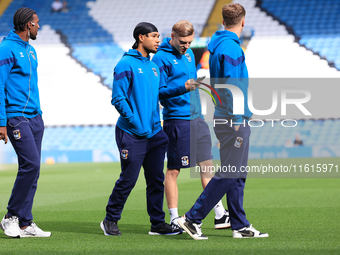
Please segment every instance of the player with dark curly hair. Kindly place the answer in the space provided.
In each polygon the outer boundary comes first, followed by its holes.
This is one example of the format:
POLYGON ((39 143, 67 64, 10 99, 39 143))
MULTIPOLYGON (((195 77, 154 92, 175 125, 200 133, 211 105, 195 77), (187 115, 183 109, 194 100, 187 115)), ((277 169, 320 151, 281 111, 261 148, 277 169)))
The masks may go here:
POLYGON ((19 164, 17 177, 8 204, 7 213, 2 220, 0 226, 4 231, 5 235, 12 237, 47 237, 51 236, 51 232, 42 231, 33 221, 32 211, 33 201, 36 192, 38 179, 40 173, 41 151, 41 146, 44 129, 44 124, 41 116, 42 112, 40 106, 39 94, 37 80, 37 68, 38 64, 36 51, 29 43, 29 39, 35 40, 39 29, 39 18, 35 11, 29 8, 23 7, 16 11, 13 18, 14 30, 11 30, 9 34, 0 45, 0 140, 7 142, 9 138, 17 155, 19 164))

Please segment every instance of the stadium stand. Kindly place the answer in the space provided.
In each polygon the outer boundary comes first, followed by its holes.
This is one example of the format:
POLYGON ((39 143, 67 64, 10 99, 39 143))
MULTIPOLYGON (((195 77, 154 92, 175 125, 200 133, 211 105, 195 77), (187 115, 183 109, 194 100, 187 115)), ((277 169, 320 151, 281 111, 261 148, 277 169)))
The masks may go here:
MULTIPOLYGON (((136 1, 132 0, 122 1, 99 0, 92 2, 87 2, 87 6, 90 10, 88 14, 99 24, 114 37, 114 41, 121 47, 126 50, 130 49, 134 41, 132 34, 133 29, 139 22, 144 21, 150 22, 156 25, 161 35, 161 41, 165 36, 170 36, 172 25, 182 19, 189 19, 194 26, 196 31, 196 36, 199 36, 202 32, 205 24, 214 5, 215 1, 213 0, 204 1, 204 5, 200 0, 188 1, 184 1, 176 0, 166 3, 155 0, 148 0, 136 1)), ((104 84, 111 86, 112 82, 112 73, 108 73, 103 76, 108 81, 104 84)), ((105 70, 105 65, 100 67, 105 70)), ((86 55, 87 46, 84 50, 86 55)), ((117 62, 120 59, 121 55, 119 55, 117 62)))
POLYGON ((119 115, 110 104, 111 96, 111 91, 100 83, 100 78, 91 72, 88 71, 68 55, 70 51, 60 40, 60 36, 53 30, 48 25, 44 25, 39 33, 39 40, 31 42, 38 52, 39 68, 39 86, 41 98, 41 104, 44 114, 45 124, 49 126, 54 125, 79 125, 102 124, 114 124, 119 115))
POLYGON ((0 35, 7 35, 8 31, 12 28, 12 18, 15 11, 22 6, 26 6, 36 10, 39 15, 41 26, 48 24, 53 30, 57 31, 63 35, 61 38, 64 44, 68 46, 71 50, 70 55, 89 69, 95 74, 100 76, 103 84, 110 87, 112 83, 112 70, 124 52, 113 40, 113 35, 104 29, 101 25, 94 21, 88 13, 89 9, 86 5, 87 1, 75 0, 68 0, 69 12, 65 13, 61 12, 51 12, 51 1, 34 1, 18 0, 13 1, 1 18, 4 22, 4 26, 0 30, 0 35))
POLYGON ((199 0, 184 1, 180 0, 167 1, 167 2, 156 0, 141 0, 137 1, 133 0, 118 1, 106 0, 98 0, 94 2, 88 2, 87 6, 91 9, 89 13, 93 18, 96 21, 105 29, 112 34, 114 34, 115 41, 121 45, 127 44, 127 47, 131 47, 132 32, 137 23, 144 21, 150 22, 156 25, 161 34, 166 34, 170 32, 173 24, 180 20, 185 19, 189 20, 194 26, 196 31, 196 35, 201 35, 204 26, 214 5, 215 0, 207 0, 203 2, 199 0))
POLYGON ((39 83, 42 107, 46 125, 65 125, 114 124, 118 118, 118 114, 110 104, 111 91, 102 85, 103 76, 97 76, 103 73, 112 80, 112 72, 115 63, 113 59, 120 57, 123 50, 113 43, 112 36, 104 30, 88 16, 84 1, 68 1, 71 9, 69 13, 50 13, 50 1, 13 1, 1 17, 2 26, 0 30, 0 34, 5 36, 13 28, 12 21, 13 13, 22 6, 27 6, 36 10, 39 15, 41 28, 36 41, 30 41, 38 52, 39 66, 39 83), (120 52, 120 56, 107 54, 113 48, 115 53, 120 52), (67 38, 68 45, 61 41, 62 37, 67 38), (94 31, 100 32, 101 36, 93 36, 94 31), (95 37, 98 42, 90 43, 95 37), (105 48, 99 44, 105 42, 105 48), (55 31, 59 31, 62 36, 58 35, 55 31), (105 56, 104 61, 101 56, 105 56), (88 48, 84 49, 85 44, 88 48))
POLYGON ((299 120, 297 126, 293 128, 286 128, 280 125, 274 128, 271 127, 271 122, 266 123, 263 128, 252 128, 251 144, 256 144, 256 146, 264 146, 283 147, 288 139, 293 142, 297 133, 299 135, 305 146, 326 145, 337 145, 340 141, 340 119, 328 119, 326 120, 299 120))
MULTIPOLYGON (((4 25, 0 31, 0 35, 5 36, 13 27, 12 22, 13 12, 22 6, 28 6, 36 9, 39 15, 41 28, 38 35, 38 40, 29 42, 35 47, 38 54, 39 66, 39 84, 41 103, 46 127, 43 145, 43 151, 60 150, 58 151, 89 150, 96 148, 107 149, 109 144, 111 149, 116 147, 114 140, 114 129, 111 125, 115 123, 118 117, 118 113, 110 103, 111 99, 111 90, 101 84, 103 79, 89 69, 101 70, 97 74, 105 70, 100 68, 106 61, 106 71, 111 77, 114 64, 109 59, 104 61, 97 57, 101 55, 109 56, 110 47, 122 51, 117 45, 112 46, 112 35, 107 36, 108 46, 103 47, 98 43, 90 43, 84 39, 76 41, 74 34, 78 33, 88 38, 92 38, 77 27, 73 27, 68 19, 67 13, 50 13, 50 2, 40 3, 36 1, 14 1, 0 18, 4 25), (69 44, 61 41, 62 37, 66 37, 69 44), (85 125, 97 125, 98 128, 91 128, 85 125), (90 48, 84 50, 83 44, 87 44, 90 48), (98 61, 92 66, 91 61, 98 61), (69 142, 72 135, 73 144, 69 142), (79 132, 70 132, 74 129, 79 132), (70 55, 74 52, 75 56, 70 55)), ((1 146, 4 153, 14 154, 12 145, 1 146)), ((70 1, 72 8, 82 4, 82 1, 70 1)), ((82 22, 90 18, 83 10, 84 16, 82 22)), ((96 23, 92 21, 91 27, 95 27, 96 23)))
MULTIPOLYGON (((295 41, 295 37, 287 31, 286 27, 258 7, 261 1, 251 0, 239 0, 237 2, 243 5, 247 11, 246 20, 246 25, 254 28, 254 35, 250 41, 246 51, 247 64, 250 78, 293 78, 340 77, 340 73, 334 68, 329 67, 328 62, 304 47, 302 47, 295 41)), ((279 1, 280 2, 287 7, 285 15, 291 15, 291 11, 292 5, 296 6, 299 1, 279 1)), ((276 6, 278 1, 273 1, 269 1, 271 6, 276 6)), ((317 9, 313 9, 314 13, 321 11, 317 9)), ((304 24, 309 25, 308 21, 304 24)))
POLYGON ((271 0, 259 1, 261 8, 272 15, 281 22, 290 28, 292 33, 296 36, 297 41, 302 45, 316 53, 322 57, 327 59, 330 65, 335 67, 340 71, 340 35, 339 31, 340 25, 339 10, 340 6, 340 2, 336 0, 325 0, 321 1, 315 0, 301 0, 297 1, 289 0, 285 1, 271 0))
POLYGON ((71 126, 65 127, 61 126, 51 127, 46 130, 44 134, 46 138, 43 141, 43 146, 45 150, 59 150, 63 151, 76 150, 96 150, 100 149, 103 150, 110 149, 115 147, 115 136, 114 132, 115 128, 111 124, 106 126, 71 126), (84 139, 84 137, 90 136, 94 135, 95 139, 84 139), (53 139, 56 137, 62 137, 62 139, 53 139))
POLYGON ((220 29, 222 25, 221 22, 221 10, 224 5, 232 2, 232 0, 216 0, 213 8, 211 12, 210 13, 209 17, 203 31, 201 35, 201 37, 211 37, 215 32, 215 31, 220 29))

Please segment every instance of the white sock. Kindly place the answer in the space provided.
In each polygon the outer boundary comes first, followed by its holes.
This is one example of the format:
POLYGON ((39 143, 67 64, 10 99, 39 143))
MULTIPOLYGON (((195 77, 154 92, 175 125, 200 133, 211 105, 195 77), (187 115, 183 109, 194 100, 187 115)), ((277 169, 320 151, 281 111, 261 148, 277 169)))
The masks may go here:
POLYGON ((171 208, 169 209, 170 217, 170 223, 174 218, 179 217, 178 212, 178 208, 171 208))
POLYGON ((215 206, 213 209, 214 209, 215 215, 215 219, 219 219, 223 217, 225 212, 224 206, 223 205, 221 201, 221 199, 215 206))

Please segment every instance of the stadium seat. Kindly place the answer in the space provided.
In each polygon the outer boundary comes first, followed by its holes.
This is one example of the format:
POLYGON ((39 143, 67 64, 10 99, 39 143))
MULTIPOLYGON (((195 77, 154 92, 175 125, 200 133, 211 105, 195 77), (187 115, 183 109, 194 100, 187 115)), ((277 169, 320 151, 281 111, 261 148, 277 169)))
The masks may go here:
MULTIPOLYGON (((340 7, 340 2, 328 0, 323 1, 297 0, 298 1, 289 0, 285 1, 285 5, 282 5, 282 1, 274 0, 263 0, 261 7, 262 8, 273 15, 288 26, 292 27, 295 34, 301 38, 299 42, 302 46, 303 45, 331 61, 335 61, 332 55, 337 53, 337 47, 340 47, 340 42, 336 41, 335 40, 340 38, 339 30, 336 27, 340 20, 338 11, 340 7), (332 46, 328 46, 328 39, 333 41, 332 46)), ((340 71, 340 63, 336 61, 335 66, 340 71)))

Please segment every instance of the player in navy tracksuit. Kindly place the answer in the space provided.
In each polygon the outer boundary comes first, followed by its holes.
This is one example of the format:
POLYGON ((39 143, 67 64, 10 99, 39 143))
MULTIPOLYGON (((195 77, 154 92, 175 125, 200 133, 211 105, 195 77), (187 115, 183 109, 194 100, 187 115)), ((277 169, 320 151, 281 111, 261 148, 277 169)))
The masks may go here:
POLYGON ((159 98, 163 99, 184 94, 196 87, 189 80, 181 86, 174 88, 167 88, 165 83, 160 83, 160 74, 158 66, 150 60, 149 53, 157 51, 159 42, 159 34, 156 27, 150 23, 142 22, 137 25, 134 31, 134 37, 136 41, 132 49, 126 52, 115 68, 112 95, 112 103, 120 114, 116 127, 116 141, 120 153, 121 171, 120 177, 116 183, 108 202, 105 219, 100 225, 106 235, 120 235, 121 233, 117 226, 117 222, 120 218, 125 203, 138 178, 141 166, 143 166, 147 187, 146 191, 147 199, 147 210, 150 217, 151 227, 150 235, 157 235, 161 234, 170 235, 181 233, 181 229, 172 227, 164 221, 165 214, 163 210, 164 184, 164 175, 163 171, 165 154, 168 144, 168 139, 161 127, 159 111, 159 98))
MULTIPOLYGON (((212 145, 209 128, 202 115, 199 91, 196 90, 186 94, 160 101, 163 106, 164 130, 169 138, 167 170, 165 178, 165 193, 169 210, 171 224, 178 225, 177 222, 179 218, 178 209, 178 194, 177 179, 181 168, 186 168, 200 166, 203 171, 200 171, 202 185, 204 189, 213 175, 205 170, 213 166, 211 150, 212 145)), ((186 80, 191 78, 196 79, 197 75, 194 55, 192 51, 189 47, 194 37, 194 30, 193 25, 188 21, 182 20, 173 25, 171 38, 165 38, 158 51, 151 60, 156 63, 160 69, 161 75, 161 80, 165 82, 168 87, 175 88, 182 85, 186 80)), ((215 215, 215 228, 217 229, 230 227, 228 212, 225 210, 221 201, 214 207, 215 215)))
POLYGON ((41 115, 38 86, 37 69, 38 64, 35 49, 28 43, 29 39, 35 40, 39 29, 39 20, 36 12, 28 8, 21 8, 16 11, 13 19, 14 27, 0 45, 0 139, 4 139, 6 144, 8 135, 17 155, 19 167, 17 177, 8 203, 7 212, 0 225, 6 235, 13 237, 47 237, 51 235, 51 232, 44 232, 33 223, 32 208, 40 171, 41 151, 41 145, 44 129, 44 124, 41 115))
POLYGON ((201 220, 205 218, 217 202, 226 194, 231 224, 234 238, 259 237, 268 237, 268 234, 259 232, 248 223, 243 207, 243 195, 246 178, 245 169, 248 159, 250 128, 247 122, 252 115, 247 105, 248 75, 244 52, 240 46, 240 42, 239 38, 244 26, 245 18, 245 9, 239 4, 228 4, 223 7, 223 23, 225 30, 216 32, 212 37, 208 47, 210 53, 209 66, 210 70, 211 82, 214 86, 222 83, 235 86, 244 93, 244 115, 237 115, 233 113, 233 95, 229 89, 218 89, 217 91, 222 101, 222 105, 218 104, 215 107, 215 121, 214 130, 217 137, 220 142, 220 148, 221 168, 211 180, 199 197, 194 205, 178 223, 195 239, 208 239, 201 233, 201 220))

